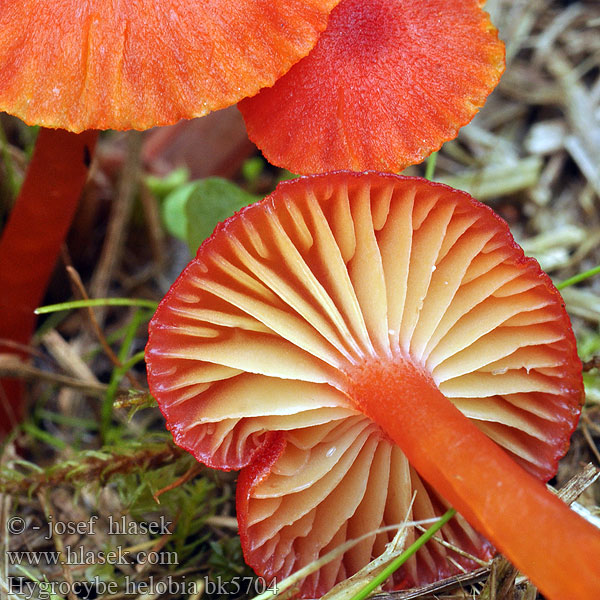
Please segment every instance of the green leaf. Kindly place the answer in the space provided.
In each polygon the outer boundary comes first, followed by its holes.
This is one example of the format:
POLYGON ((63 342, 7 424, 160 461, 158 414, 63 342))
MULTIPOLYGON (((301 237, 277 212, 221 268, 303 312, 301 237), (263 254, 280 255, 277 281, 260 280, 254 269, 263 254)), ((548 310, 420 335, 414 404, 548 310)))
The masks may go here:
POLYGON ((210 177, 181 186, 166 197, 163 204, 163 220, 168 231, 174 236, 188 243, 193 255, 198 247, 212 232, 216 225, 247 205, 261 199, 227 180, 217 177, 210 177))
POLYGON ((216 225, 244 207, 260 199, 260 197, 250 194, 238 186, 224 179, 216 177, 213 177, 194 182, 193 187, 187 189, 188 198, 185 207, 187 218, 187 241, 193 254, 204 240, 210 236, 216 225))
POLYGON ((175 169, 165 176, 161 177, 150 175, 146 176, 145 183, 149 190, 159 199, 163 199, 169 194, 183 186, 189 181, 189 170, 185 167, 180 167, 175 169))
POLYGON ((266 161, 262 157, 256 156, 248 159, 243 163, 242 168, 242 175, 246 181, 250 184, 256 183, 262 174, 266 165, 266 161))
POLYGON ((187 240, 188 219, 186 209, 186 204, 193 193, 195 189, 197 182, 192 182, 179 187, 167 195, 162 205, 162 214, 163 220, 168 232, 172 235, 186 242, 187 240))

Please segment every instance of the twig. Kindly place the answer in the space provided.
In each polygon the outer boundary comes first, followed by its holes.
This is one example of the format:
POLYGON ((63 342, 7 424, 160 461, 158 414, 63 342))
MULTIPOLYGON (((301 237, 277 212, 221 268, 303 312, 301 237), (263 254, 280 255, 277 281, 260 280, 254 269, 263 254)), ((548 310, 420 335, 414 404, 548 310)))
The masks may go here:
POLYGON ((45 354, 36 348, 29 344, 24 344, 11 340, 7 338, 0 338, 0 343, 3 347, 13 349, 27 355, 34 356, 38 358, 43 360, 47 358, 45 354))
POLYGON ((590 360, 583 362, 582 367, 583 372, 589 372, 590 370, 600 368, 600 355, 594 355, 590 360))
MULTIPOLYGON (((70 600, 79 600, 74 591, 74 582, 72 574, 68 566, 68 562, 65 555, 65 549, 62 538, 62 535, 57 534, 53 528, 51 534, 52 540, 60 556, 60 563, 63 576, 68 585, 68 593, 67 595, 70 600)), ((52 509, 44 491, 40 490, 37 495, 43 511, 47 519, 51 519, 56 524, 56 519, 52 509)))
MULTIPOLYGON (((93 307, 88 307, 87 310, 90 322, 98 340, 104 351, 115 367, 122 368, 122 363, 109 345, 97 319, 93 307)), ((89 296, 77 271, 71 266, 67 266, 66 269, 72 282, 77 289, 84 300, 89 300, 89 296)), ((128 371, 126 375, 133 387, 140 390, 141 386, 132 373, 128 371)))
POLYGON ((116 397, 113 403, 113 408, 118 409, 130 409, 144 408, 156 406, 156 401, 150 393, 146 392, 140 392, 138 393, 132 393, 122 394, 116 397))
POLYGON ((508 598, 510 593, 514 586, 518 571, 507 559, 502 556, 498 556, 493 561, 491 566, 490 575, 483 588, 479 596, 479 600, 492 600, 508 598))
MULTIPOLYGON (((122 171, 116 198, 113 204, 109 225, 99 261, 90 286, 92 297, 103 297, 107 295, 111 279, 120 262, 125 240, 126 229, 130 219, 133 203, 139 180, 140 162, 140 155, 142 139, 140 132, 133 131, 128 133, 127 142, 127 156, 122 171)), ((99 324, 104 322, 105 310, 99 310, 98 315, 99 324)))
POLYGON ((0 377, 11 377, 29 380, 40 380, 55 384, 80 390, 87 394, 96 397, 101 397, 105 394, 107 387, 105 384, 85 381, 67 376, 49 372, 34 367, 24 362, 14 355, 8 354, 0 354, 0 377))
POLYGON ((161 222, 159 208, 156 199, 145 184, 143 182, 140 186, 140 197, 146 221, 153 258, 153 271, 158 274, 162 273, 165 263, 165 235, 163 226, 161 222))
POLYGON ((589 429, 588 425, 584 422, 582 425, 582 430, 585 438, 591 450, 600 465, 600 452, 595 444, 589 429))
POLYGON ((168 485, 162 488, 153 494, 153 497, 157 504, 161 504, 160 503, 159 497, 166 492, 174 489, 185 483, 194 477, 203 470, 204 467, 205 466, 199 463, 195 463, 180 477, 168 485))
POLYGON ((86 363, 82 359, 79 354, 54 328, 44 334, 40 339, 52 357, 61 368, 64 371, 73 377, 87 383, 97 384, 99 381, 86 363))
MULTIPOLYGON (((489 561, 484 561, 473 555, 448 542, 437 536, 433 536, 432 540, 438 543, 443 547, 448 549, 462 557, 474 562, 482 567, 489 566, 489 561)), ((423 527, 418 525, 414 528, 422 532, 427 530, 423 527)))
POLYGON ((373 596, 373 600, 412 600, 426 596, 438 594, 447 591, 466 585, 471 585, 482 581, 488 576, 490 571, 489 567, 485 567, 463 574, 456 575, 422 587, 418 589, 404 591, 392 592, 384 594, 378 594, 373 596))
POLYGON ((591 463, 588 463, 580 472, 566 482, 557 493, 558 497, 566 503, 570 505, 590 486, 596 481, 600 475, 600 469, 591 463))
POLYGON ((238 523, 237 518, 233 517, 217 515, 213 515, 206 518, 206 524, 214 527, 231 529, 237 531, 239 526, 238 523))

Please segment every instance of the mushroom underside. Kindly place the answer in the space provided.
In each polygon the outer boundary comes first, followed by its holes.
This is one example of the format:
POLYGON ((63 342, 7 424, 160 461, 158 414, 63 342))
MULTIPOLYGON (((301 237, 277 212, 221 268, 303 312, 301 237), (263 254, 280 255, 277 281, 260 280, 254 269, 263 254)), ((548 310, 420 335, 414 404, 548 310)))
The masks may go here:
MULTIPOLYGON (((577 420, 583 391, 573 335, 559 295, 534 260, 524 258, 503 221, 465 194, 421 180, 378 175, 341 173, 300 179, 283 186, 263 202, 246 209, 221 226, 203 246, 162 303, 151 325, 147 356, 150 384, 177 442, 203 462, 217 468, 241 469, 238 497, 240 532, 246 559, 263 576, 280 579, 343 542, 386 525, 443 514, 448 504, 429 482, 424 481, 389 435, 389 424, 367 418, 360 401, 384 396, 400 407, 403 403, 402 368, 421 373, 416 395, 434 390, 537 479, 546 480, 553 475, 577 420)), ((394 579, 393 585, 410 585, 430 581, 475 564, 471 558, 490 557, 491 547, 460 517, 442 528, 442 539, 465 552, 459 555, 447 545, 434 544, 419 552, 394 579)), ((376 533, 305 581, 302 595, 321 594, 381 552, 394 533, 376 533)), ((401 417, 408 428, 426 427, 409 413, 401 417)))

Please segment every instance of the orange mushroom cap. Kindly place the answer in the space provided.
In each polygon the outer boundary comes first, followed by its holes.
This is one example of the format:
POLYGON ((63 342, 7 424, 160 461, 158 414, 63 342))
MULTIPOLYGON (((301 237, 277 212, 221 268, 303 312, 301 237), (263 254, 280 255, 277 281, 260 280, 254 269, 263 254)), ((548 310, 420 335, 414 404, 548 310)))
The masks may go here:
MULTIPOLYGON (((418 179, 376 173, 341 173, 297 179, 283 184, 268 198, 239 212, 216 229, 164 298, 152 320, 146 354, 150 385, 177 443, 205 464, 222 469, 241 469, 236 500, 245 559, 259 574, 280 580, 343 542, 387 525, 441 515, 450 501, 469 521, 459 516, 441 529, 443 539, 476 557, 489 558, 493 549, 471 528, 472 524, 538 582, 570 570, 568 554, 577 565, 577 580, 586 567, 578 555, 584 543, 592 558, 586 582, 600 578, 594 562, 600 555, 600 537, 540 484, 553 475, 578 419, 583 395, 581 368, 572 331, 559 294, 534 259, 525 258, 502 219, 464 193, 418 179)), ((393 534, 376 533, 304 581, 301 595, 315 597, 356 571, 383 550, 393 534)), ((429 544, 394 577, 397 585, 421 584, 450 574, 475 562, 439 544, 429 544)), ((541 585, 550 598, 591 598, 573 592, 567 580, 568 595, 557 596, 561 584, 541 585)))
POLYGON ((272 163, 298 173, 314 173, 340 169, 398 171, 409 165, 418 163, 458 133, 458 129, 470 121, 498 82, 504 68, 504 47, 478 0, 344 0, 332 11, 328 26, 312 52, 295 66, 272 87, 242 101, 238 105, 245 119, 249 136, 272 163))
POLYGON ((23 0, 0 3, 0 109, 17 116, 27 123, 79 132, 86 129, 146 129, 153 126, 171 124, 183 118, 192 118, 229 105, 270 85, 313 47, 321 31, 325 29, 329 12, 339 0, 257 0, 238 2, 219 0, 133 0, 115 3, 99 0, 79 1, 23 0))

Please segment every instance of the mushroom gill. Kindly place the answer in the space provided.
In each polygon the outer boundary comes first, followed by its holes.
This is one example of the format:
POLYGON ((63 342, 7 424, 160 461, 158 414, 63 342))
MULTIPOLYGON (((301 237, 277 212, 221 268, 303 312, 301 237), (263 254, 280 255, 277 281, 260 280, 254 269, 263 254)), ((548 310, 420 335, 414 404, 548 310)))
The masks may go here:
MULTIPOLYGON (((259 574, 280 579, 343 542, 405 518, 422 519, 442 514, 450 502, 463 514, 442 528, 440 537, 468 553, 460 555, 440 544, 429 544, 395 576, 394 585, 419 585, 475 565, 468 555, 488 559, 494 550, 470 525, 486 536, 539 584, 539 556, 517 549, 521 527, 524 537, 535 531, 535 510, 551 515, 540 524, 564 515, 576 544, 593 539, 592 555, 600 556, 600 539, 538 482, 552 477, 577 421, 582 400, 582 381, 573 334, 559 294, 534 260, 525 257, 500 218, 464 193, 418 179, 379 174, 342 172, 285 182, 266 200, 246 208, 217 228, 172 287, 151 322, 147 358, 150 385, 177 443, 203 462, 219 469, 241 469, 237 494, 238 520, 246 560, 259 574)), ((356 571, 383 550, 393 533, 374 534, 303 582, 302 596, 316 596, 356 571)))

